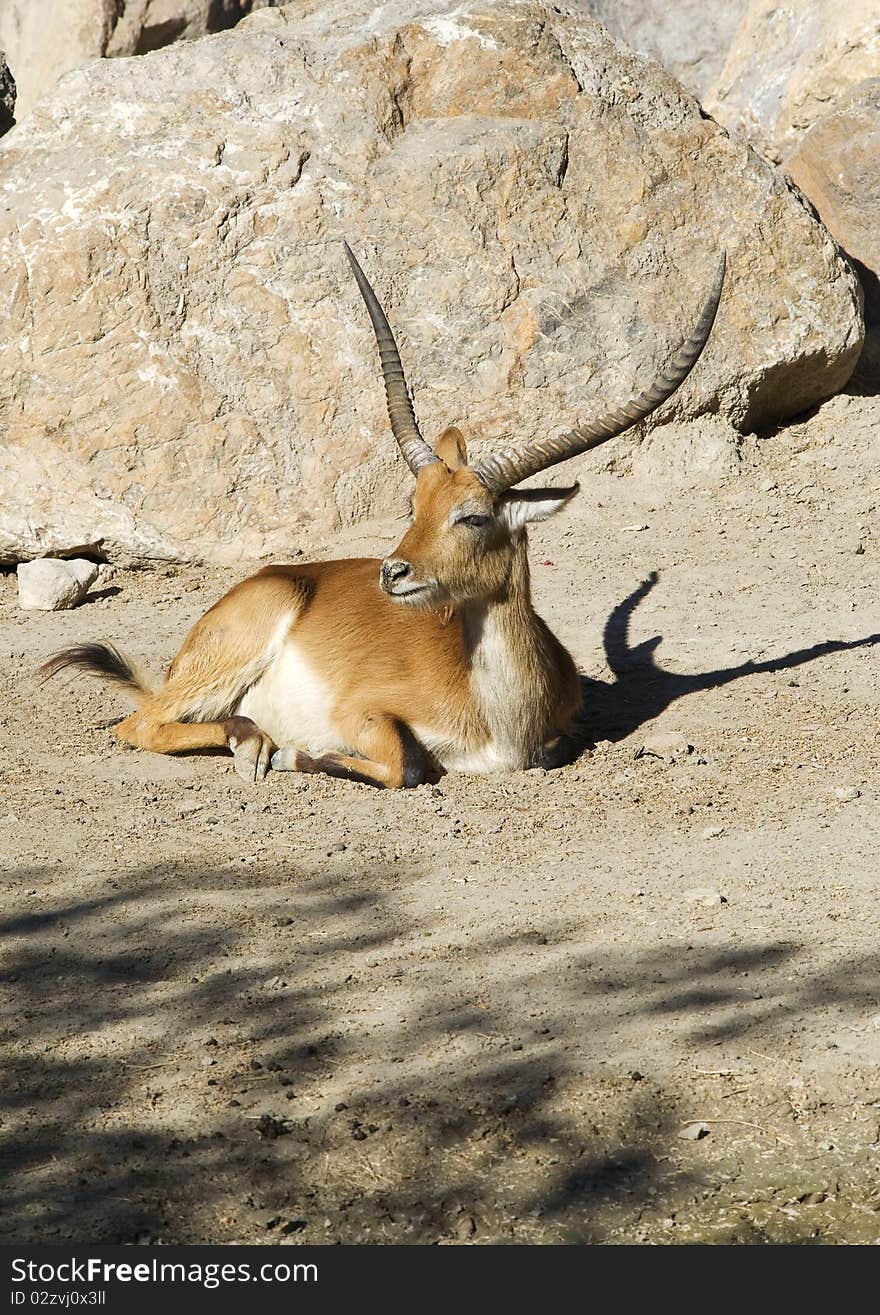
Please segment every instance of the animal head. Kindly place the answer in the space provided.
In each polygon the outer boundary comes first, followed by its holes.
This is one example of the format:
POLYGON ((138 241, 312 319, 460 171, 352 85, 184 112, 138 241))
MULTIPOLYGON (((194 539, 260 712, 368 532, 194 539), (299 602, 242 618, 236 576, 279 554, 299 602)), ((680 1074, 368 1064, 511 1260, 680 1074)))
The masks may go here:
POLYGON ((502 592, 508 582, 513 555, 528 522, 546 519, 565 506, 578 491, 578 484, 569 488, 492 492, 479 476, 478 469, 468 465, 465 441, 458 428, 446 428, 433 450, 436 458, 419 470, 412 500, 412 523, 398 546, 381 564, 380 586, 393 599, 411 606, 437 608, 493 598, 502 592))
POLYGON ((469 466, 464 438, 456 427, 445 429, 433 450, 423 438, 417 425, 396 343, 384 312, 347 242, 345 248, 377 339, 392 432, 416 480, 412 506, 412 523, 395 551, 381 563, 380 586, 392 599, 410 606, 440 608, 493 597, 507 582, 515 552, 522 544, 526 524, 554 515, 574 497, 580 486, 555 489, 518 489, 517 484, 549 467, 609 440, 640 421, 668 399, 690 372, 708 340, 720 300, 727 262, 722 254, 712 289, 695 327, 657 379, 622 408, 559 435, 500 451, 469 466))

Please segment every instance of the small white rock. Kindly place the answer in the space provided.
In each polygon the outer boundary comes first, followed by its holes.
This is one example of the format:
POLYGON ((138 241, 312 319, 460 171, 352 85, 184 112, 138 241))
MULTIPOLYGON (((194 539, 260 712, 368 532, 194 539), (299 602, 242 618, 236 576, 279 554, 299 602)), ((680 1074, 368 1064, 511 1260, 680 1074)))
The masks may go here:
POLYGON ((861 796, 861 792, 858 788, 850 786, 851 787, 840 787, 835 789, 834 793, 837 800, 844 802, 848 802, 856 800, 861 796))
POLYGON ((63 610, 75 607, 82 601, 91 585, 98 576, 98 567, 92 562, 82 559, 64 560, 46 558, 18 564, 17 575, 20 607, 25 610, 63 610))
POLYGON ((717 889, 709 887, 699 887, 684 891, 684 898, 688 901, 708 908, 719 907, 728 901, 717 889))
POLYGON ((673 762, 693 752, 693 745, 689 743, 685 735, 679 732, 668 732, 655 734, 646 739, 637 751, 634 757, 650 756, 673 762))
POLYGON ((101 570, 100 566, 86 559, 68 559, 62 563, 75 577, 86 591, 97 580, 101 570))
POLYGON ((760 488, 762 492, 768 492, 776 490, 778 486, 776 481, 771 478, 767 478, 761 483, 760 488))
POLYGON ((679 1133, 681 1139, 697 1141, 709 1135, 710 1130, 706 1123, 702 1122, 694 1122, 683 1126, 679 1133))
POLYGON ((724 834, 724 826, 710 826, 703 830, 702 835, 704 839, 716 839, 724 834))
POLYGON ((645 523, 635 523, 621 527, 621 532, 641 532, 648 529, 649 525, 645 523))

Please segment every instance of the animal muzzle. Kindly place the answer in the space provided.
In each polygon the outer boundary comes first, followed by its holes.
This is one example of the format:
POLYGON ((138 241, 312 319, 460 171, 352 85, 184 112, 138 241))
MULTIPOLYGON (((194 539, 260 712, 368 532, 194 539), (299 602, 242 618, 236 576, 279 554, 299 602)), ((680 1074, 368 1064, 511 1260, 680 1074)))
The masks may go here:
POLYGON ((407 591, 413 573, 411 563, 397 558, 388 558, 383 561, 380 570, 380 587, 389 595, 407 591))

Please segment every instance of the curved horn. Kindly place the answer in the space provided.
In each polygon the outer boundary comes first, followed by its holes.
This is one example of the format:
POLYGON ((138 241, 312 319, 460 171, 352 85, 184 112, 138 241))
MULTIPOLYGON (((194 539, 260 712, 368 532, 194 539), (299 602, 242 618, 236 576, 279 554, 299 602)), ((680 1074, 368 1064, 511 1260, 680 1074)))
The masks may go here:
POLYGON ((694 329, 665 368, 646 391, 641 392, 621 409, 612 411, 599 419, 576 427, 566 433, 530 444, 521 451, 507 450, 481 460, 474 468, 478 478, 493 493, 500 493, 544 469, 599 445, 630 428, 662 405, 678 388, 693 368, 707 341, 716 316, 726 271, 726 252, 722 254, 712 289, 694 329))
POLYGON ((422 437, 416 421, 395 339, 383 310, 348 243, 343 242, 356 281, 372 323, 378 346, 385 388, 388 413, 393 434, 412 473, 417 476, 420 469, 438 459, 422 437))

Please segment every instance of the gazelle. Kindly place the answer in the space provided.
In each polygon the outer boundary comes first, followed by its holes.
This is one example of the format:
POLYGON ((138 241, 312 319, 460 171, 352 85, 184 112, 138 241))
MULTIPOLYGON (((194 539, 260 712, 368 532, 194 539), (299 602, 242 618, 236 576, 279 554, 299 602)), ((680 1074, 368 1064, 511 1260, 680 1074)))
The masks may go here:
POLYGON ((392 432, 415 479, 412 522, 396 549, 386 558, 269 566, 234 587, 194 625, 160 685, 154 687, 110 644, 90 643, 62 650, 40 669, 46 677, 73 666, 122 684, 135 696, 139 708, 114 728, 119 740, 163 754, 223 746, 233 750, 235 771, 248 780, 260 780, 269 769, 320 772, 386 787, 417 786, 438 769, 477 772, 520 769, 553 761, 580 705, 579 677, 572 658, 533 609, 525 525, 555 515, 580 488, 517 489, 530 476, 607 441, 654 411, 678 388, 698 359, 713 326, 724 279, 724 256, 698 323, 660 376, 623 408, 560 435, 468 463, 464 439, 458 428, 446 428, 432 450, 419 432, 394 337, 384 313, 354 254, 344 245, 376 335, 392 432))

